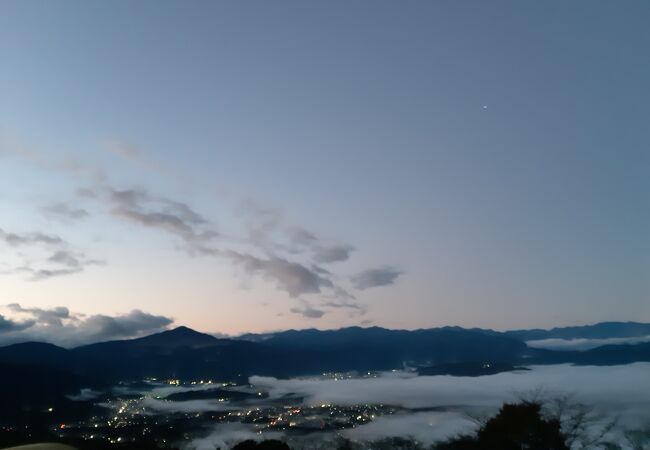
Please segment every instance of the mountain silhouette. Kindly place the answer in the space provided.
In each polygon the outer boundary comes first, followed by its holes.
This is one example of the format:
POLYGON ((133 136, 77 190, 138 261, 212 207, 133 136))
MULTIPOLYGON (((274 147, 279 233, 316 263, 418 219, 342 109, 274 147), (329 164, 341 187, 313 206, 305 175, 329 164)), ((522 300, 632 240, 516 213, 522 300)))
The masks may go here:
POLYGON ((634 322, 603 322, 595 324, 581 326, 563 327, 552 328, 548 330, 540 329, 517 330, 507 331, 503 334, 526 341, 531 340, 552 339, 597 339, 620 338, 637 337, 650 336, 650 324, 634 322))
POLYGON ((74 350, 81 352, 87 353, 94 352, 103 352, 121 349, 125 351, 158 351, 156 352, 174 351, 181 348, 189 348, 194 349, 211 346, 218 345, 220 340, 210 335, 196 331, 184 326, 181 326, 176 328, 147 336, 133 339, 111 341, 96 343, 78 347, 74 350))
POLYGON ((511 334, 485 330, 450 327, 415 330, 393 330, 376 327, 364 328, 352 327, 335 330, 293 330, 263 335, 247 335, 237 339, 222 339, 184 327, 174 329, 140 338, 97 343, 66 349, 50 344, 32 342, 0 347, 0 364, 65 371, 81 379, 89 379, 104 383, 143 379, 147 377, 164 378, 234 380, 245 382, 250 374, 283 377, 318 374, 326 372, 391 370, 405 366, 427 367, 430 373, 438 373, 445 368, 478 367, 484 363, 494 364, 494 368, 506 368, 523 364, 569 363, 584 364, 623 364, 636 361, 650 361, 650 344, 602 346, 588 351, 555 351, 531 348, 511 334))

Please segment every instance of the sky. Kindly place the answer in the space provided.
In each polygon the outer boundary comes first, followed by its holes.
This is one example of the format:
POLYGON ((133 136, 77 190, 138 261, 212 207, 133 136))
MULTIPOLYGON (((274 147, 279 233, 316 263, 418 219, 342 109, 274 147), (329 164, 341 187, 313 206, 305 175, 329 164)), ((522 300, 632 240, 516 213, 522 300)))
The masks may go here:
POLYGON ((505 329, 585 324, 606 320, 650 321, 650 27, 650 4, 645 1, 439 1, 277 2, 4 0, 0 10, 0 332, 44 336, 55 330, 71 339, 134 335, 182 324, 206 332, 233 334, 295 328, 370 325, 409 329, 449 325, 505 329))

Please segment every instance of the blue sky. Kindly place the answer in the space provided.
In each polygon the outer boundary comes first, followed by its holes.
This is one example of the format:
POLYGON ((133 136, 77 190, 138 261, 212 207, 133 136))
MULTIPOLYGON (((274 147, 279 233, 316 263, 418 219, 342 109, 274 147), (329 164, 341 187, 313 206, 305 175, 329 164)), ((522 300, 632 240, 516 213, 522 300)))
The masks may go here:
POLYGON ((499 328, 564 325, 607 320, 650 320, 650 111, 649 5, 646 1, 344 2, 192 2, 4 1, 0 7, 0 230, 25 237, 44 232, 65 239, 65 249, 41 242, 0 242, 2 300, 40 308, 65 306, 79 314, 123 314, 135 308, 207 331, 232 333, 309 326, 324 328, 361 324, 411 328, 451 324, 499 328), (150 222, 171 216, 190 221, 192 236, 169 223, 150 222), (75 254, 77 261, 47 259, 62 249, 75 254), (121 203, 114 194, 137 193, 136 203, 121 203), (35 276, 42 269, 72 269, 55 276, 35 276), (336 261, 322 262, 325 251, 337 253, 336 261), (179 204, 201 218, 193 222, 179 204))

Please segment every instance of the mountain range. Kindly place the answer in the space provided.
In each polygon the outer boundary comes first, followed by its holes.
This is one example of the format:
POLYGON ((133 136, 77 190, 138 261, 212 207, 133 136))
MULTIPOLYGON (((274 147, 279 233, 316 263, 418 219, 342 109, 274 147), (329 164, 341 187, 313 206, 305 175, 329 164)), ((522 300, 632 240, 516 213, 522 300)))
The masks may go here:
POLYGON ((183 327, 141 338, 97 343, 70 349, 66 349, 49 344, 35 342, 16 344, 0 348, 0 363, 30 365, 70 371, 75 374, 93 377, 110 382, 141 379, 147 377, 196 379, 200 378, 243 379, 253 374, 283 377, 338 371, 388 370, 402 367, 404 363, 442 364, 471 360, 517 360, 528 349, 523 342, 501 334, 451 328, 410 331, 354 327, 331 331, 308 330, 284 332, 261 340, 247 339, 221 339, 183 327))
POLYGON ((646 323, 630 322, 601 322, 593 325, 553 328, 548 330, 540 329, 516 330, 503 332, 507 335, 525 341, 551 339, 603 339, 626 338, 650 336, 650 324, 646 323))
POLYGON ((532 338, 555 339, 561 336, 577 339, 645 336, 650 325, 635 323, 605 323, 591 326, 548 330, 524 330, 509 332, 451 327, 415 330, 393 330, 376 327, 365 328, 355 327, 323 331, 314 329, 285 331, 271 334, 245 335, 235 339, 224 339, 182 327, 140 338, 96 343, 69 349, 42 342, 29 342, 0 347, 0 397, 9 407, 0 409, 0 416, 21 410, 26 423, 34 422, 48 405, 65 412, 71 420, 89 413, 92 403, 72 402, 68 396, 79 392, 81 388, 102 388, 128 381, 140 381, 146 378, 196 380, 211 380, 245 382, 250 375, 285 377, 347 371, 376 371, 415 366, 421 374, 478 376, 516 369, 526 365, 564 363, 599 365, 625 364, 637 361, 650 361, 650 343, 607 345, 584 351, 557 351, 530 347, 525 343, 532 338))
POLYGON ((609 322, 581 327, 557 328, 550 330, 522 330, 503 332, 490 330, 449 327, 414 330, 394 330, 377 327, 352 327, 335 330, 291 330, 268 334, 250 334, 231 339, 219 338, 184 327, 180 327, 141 338, 96 343, 69 349, 45 343, 31 342, 0 347, 0 364, 38 367, 69 372, 75 376, 89 378, 108 383, 127 380, 140 380, 146 377, 196 379, 245 379, 252 374, 282 377, 316 374, 327 372, 388 370, 408 366, 439 366, 471 362, 489 362, 507 364, 539 364, 563 362, 582 364, 617 364, 638 361, 650 361, 650 343, 631 345, 607 345, 585 351, 555 351, 528 347, 526 341, 533 339, 563 338, 578 339, 644 336, 650 334, 650 324, 627 322, 609 322))

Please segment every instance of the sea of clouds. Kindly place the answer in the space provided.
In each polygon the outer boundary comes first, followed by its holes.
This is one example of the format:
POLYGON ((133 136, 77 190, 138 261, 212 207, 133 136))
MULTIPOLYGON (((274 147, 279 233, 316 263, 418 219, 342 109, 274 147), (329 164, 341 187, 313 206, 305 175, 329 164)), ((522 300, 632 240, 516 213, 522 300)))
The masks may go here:
POLYGON ((372 440, 395 436, 411 437, 428 444, 477 430, 476 417, 493 415, 504 402, 516 401, 534 394, 549 399, 570 395, 571 401, 588 405, 604 420, 617 420, 618 431, 650 427, 650 363, 636 363, 621 366, 576 366, 567 364, 559 365, 533 366, 527 371, 506 372, 494 375, 477 377, 431 376, 414 376, 402 373, 393 373, 373 378, 339 380, 306 378, 283 380, 266 377, 252 377, 250 382, 257 387, 268 390, 272 399, 292 394, 305 396, 305 403, 315 405, 325 403, 347 405, 375 403, 400 406, 413 409, 432 408, 436 410, 400 414, 380 417, 370 424, 345 431, 342 435, 358 440, 372 440))
POLYGON ((340 380, 307 378, 283 380, 267 377, 251 377, 250 383, 258 387, 268 390, 271 398, 283 396, 292 393, 305 396, 305 402, 312 404, 329 403, 347 405, 366 403, 377 403, 402 406, 408 408, 454 407, 471 408, 498 408, 503 402, 514 401, 530 392, 541 390, 549 397, 571 394, 575 401, 591 405, 606 414, 617 414, 622 422, 633 424, 650 418, 650 363, 635 363, 630 365, 608 366, 576 366, 568 364, 540 366, 532 366, 529 371, 504 372, 495 375, 476 377, 390 375, 371 378, 340 380))
POLYGON ((636 337, 607 338, 595 339, 582 338, 568 339, 552 338, 546 339, 532 340, 525 342, 529 347, 556 350, 575 350, 579 351, 591 349, 606 345, 634 344, 650 342, 650 336, 640 336, 636 337))
MULTIPOLYGON (((305 378, 283 379, 255 376, 249 379, 254 389, 268 391, 269 397, 253 404, 262 407, 267 403, 290 395, 307 405, 336 404, 340 405, 377 404, 398 406, 411 410, 378 417, 371 423, 336 433, 320 433, 310 438, 312 442, 344 437, 359 441, 371 441, 395 436, 413 438, 425 444, 442 441, 458 435, 475 431, 478 426, 477 418, 493 415, 504 402, 513 402, 534 394, 548 400, 570 394, 571 401, 587 405, 604 420, 617 419, 617 428, 613 433, 622 436, 623 430, 650 429, 650 363, 641 363, 613 366, 576 366, 568 364, 559 365, 531 366, 529 370, 524 370, 480 377, 420 376, 405 372, 388 372, 375 377, 345 379, 305 378)), ((254 427, 241 424, 218 424, 211 434, 191 442, 189 449, 201 450, 220 443, 223 448, 239 440, 251 438, 261 439, 272 437, 266 433, 260 435, 254 427)), ((158 413, 216 411, 239 409, 242 405, 206 400, 171 402, 149 397, 145 406, 158 413)), ((309 440, 289 436, 289 441, 294 448, 311 448, 309 440)), ((178 388, 166 388, 164 393, 178 392, 178 388)))

